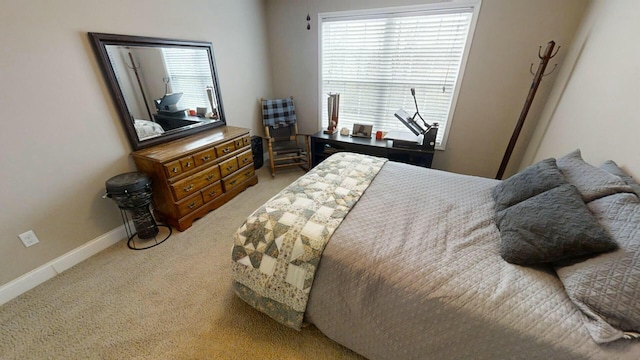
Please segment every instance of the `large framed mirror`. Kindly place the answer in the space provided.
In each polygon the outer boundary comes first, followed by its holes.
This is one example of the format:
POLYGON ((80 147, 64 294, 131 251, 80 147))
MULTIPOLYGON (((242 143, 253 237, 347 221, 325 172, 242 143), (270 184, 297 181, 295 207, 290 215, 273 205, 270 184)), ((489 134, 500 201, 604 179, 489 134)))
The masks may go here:
POLYGON ((226 125, 226 122, 212 46, 210 42, 189 41, 161 38, 99 33, 89 32, 89 37, 132 147, 135 150, 166 142, 209 129, 226 125))

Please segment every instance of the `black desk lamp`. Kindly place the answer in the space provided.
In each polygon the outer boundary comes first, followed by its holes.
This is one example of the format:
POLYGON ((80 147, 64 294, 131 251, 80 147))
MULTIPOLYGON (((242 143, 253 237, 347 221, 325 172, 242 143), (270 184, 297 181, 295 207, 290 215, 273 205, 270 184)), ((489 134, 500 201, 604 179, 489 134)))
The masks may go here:
POLYGON ((431 127, 432 126, 428 125, 421 115, 420 116, 418 106, 415 94, 415 88, 411 88, 411 93, 414 99, 414 103, 416 108, 416 111, 412 118, 412 122, 416 124, 420 129, 422 129, 419 124, 415 121, 416 116, 418 116, 419 117, 426 128, 425 130, 421 132, 423 134, 428 131, 431 127))
POLYGON ((397 111, 394 115, 408 128, 417 136, 419 135, 423 135, 429 131, 433 126, 437 126, 435 122, 434 125, 428 125, 419 112, 418 106, 415 94, 415 88, 411 88, 411 93, 414 99, 414 103, 416 108, 416 111, 413 116, 409 116, 409 115, 405 110, 401 109, 397 111), (424 127, 419 124, 416 120, 417 116, 423 123, 424 127))
MULTIPOLYGON (((414 135, 418 136, 423 135, 422 143, 422 147, 433 151, 435 144, 435 140, 438 129, 438 122, 431 125, 427 124, 419 112, 418 106, 415 94, 415 88, 411 88, 411 93, 414 99, 414 103, 417 111, 411 117, 404 109, 400 109, 394 114, 414 135), (418 118, 422 121, 423 126, 415 120, 418 118)), ((394 146, 400 145, 401 146, 407 146, 402 141, 394 141, 394 146)))

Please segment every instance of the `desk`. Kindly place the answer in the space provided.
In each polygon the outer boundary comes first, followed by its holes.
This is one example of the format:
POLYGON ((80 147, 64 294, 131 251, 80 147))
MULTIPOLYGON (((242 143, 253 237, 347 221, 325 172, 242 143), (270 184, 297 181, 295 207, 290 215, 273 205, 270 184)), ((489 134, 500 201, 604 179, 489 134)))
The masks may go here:
POLYGON ((172 130, 176 128, 180 128, 186 126, 193 125, 199 123, 210 123, 219 120, 201 117, 184 115, 184 111, 181 116, 171 116, 160 114, 155 114, 153 115, 155 122, 159 124, 166 131, 172 130))
POLYGON ((433 158, 434 151, 425 151, 421 149, 393 148, 391 140, 377 140, 374 138, 363 138, 347 136, 343 136, 338 133, 331 135, 325 134, 321 131, 311 135, 311 142, 312 164, 314 167, 329 156, 337 152, 345 151, 388 158, 389 160, 411 164, 430 168, 433 158))

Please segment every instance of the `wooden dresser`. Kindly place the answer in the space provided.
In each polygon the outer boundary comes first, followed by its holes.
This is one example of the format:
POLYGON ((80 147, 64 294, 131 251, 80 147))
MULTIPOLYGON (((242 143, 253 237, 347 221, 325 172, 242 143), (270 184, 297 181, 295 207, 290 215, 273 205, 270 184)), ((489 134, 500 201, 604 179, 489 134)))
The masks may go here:
POLYGON ((249 129, 225 126, 138 151, 132 153, 137 169, 151 177, 152 183, 154 213, 159 220, 169 224, 182 231, 190 227, 193 221, 205 215, 210 211, 219 207, 248 187, 259 183, 254 169, 249 129))

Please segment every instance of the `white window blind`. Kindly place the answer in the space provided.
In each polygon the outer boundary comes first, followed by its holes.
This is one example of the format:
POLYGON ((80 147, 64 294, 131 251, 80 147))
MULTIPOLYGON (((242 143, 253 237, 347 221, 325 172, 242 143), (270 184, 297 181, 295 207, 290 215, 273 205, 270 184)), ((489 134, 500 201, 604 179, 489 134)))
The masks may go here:
MULTIPOLYGON (((209 55, 207 51, 203 49, 171 48, 162 48, 166 69, 170 79, 169 86, 169 92, 182 92, 183 95, 178 103, 179 109, 195 109, 198 107, 206 107, 212 112, 206 90, 206 86, 213 86, 212 71, 210 64, 209 55)), ((218 107, 215 102, 213 107, 218 107)))
POLYGON ((321 47, 322 127, 326 129, 328 121, 327 93, 340 93, 338 129, 347 126, 350 130, 354 121, 366 121, 374 124, 374 130, 395 130, 410 131, 393 115, 400 107, 413 116, 416 110, 410 89, 415 88, 419 112, 428 124, 439 123, 437 146, 443 148, 444 136, 452 114, 455 93, 474 11, 473 7, 459 8, 405 12, 369 14, 355 17, 331 16, 322 18, 321 33, 321 47))

